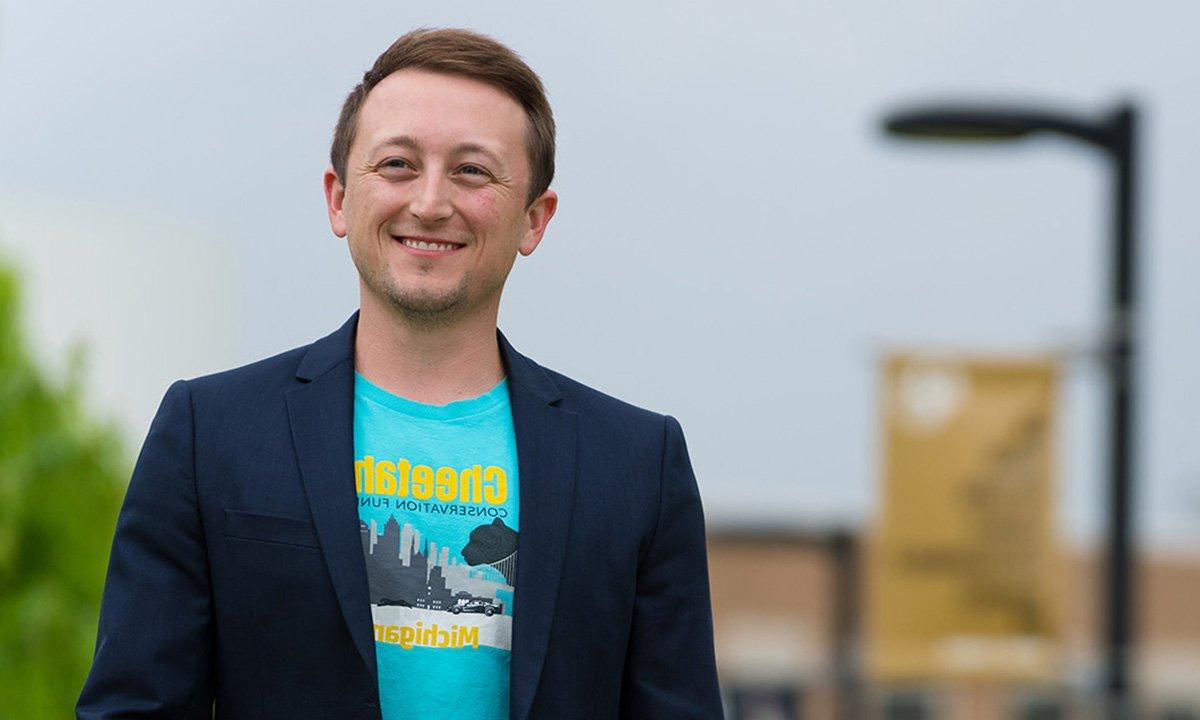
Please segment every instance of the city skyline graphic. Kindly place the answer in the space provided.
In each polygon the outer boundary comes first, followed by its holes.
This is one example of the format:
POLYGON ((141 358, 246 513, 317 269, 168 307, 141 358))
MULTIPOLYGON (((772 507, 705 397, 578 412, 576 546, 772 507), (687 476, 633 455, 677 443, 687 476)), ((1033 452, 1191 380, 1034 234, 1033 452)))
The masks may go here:
POLYGON ((410 522, 400 523, 392 513, 380 529, 377 520, 360 521, 360 534, 368 576, 370 601, 373 606, 395 606, 456 613, 481 613, 487 615, 512 615, 513 580, 515 576, 517 533, 498 518, 472 530, 467 544, 454 553, 449 545, 423 533, 410 522))

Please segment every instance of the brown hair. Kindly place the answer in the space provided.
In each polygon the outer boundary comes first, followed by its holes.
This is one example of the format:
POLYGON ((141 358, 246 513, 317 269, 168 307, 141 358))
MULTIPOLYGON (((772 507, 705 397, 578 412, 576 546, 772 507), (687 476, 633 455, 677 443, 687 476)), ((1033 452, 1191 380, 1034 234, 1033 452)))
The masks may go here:
POLYGON ((492 38, 472 31, 451 28, 441 29, 422 28, 406 33, 382 53, 345 100, 335 130, 330 153, 331 164, 343 184, 349 152, 356 134, 358 114, 369 92, 386 77, 397 71, 408 68, 467 77, 497 88, 521 104, 527 116, 526 146, 531 170, 530 185, 526 203, 530 204, 549 187, 554 174, 555 128, 553 117, 541 80, 515 52, 492 38))

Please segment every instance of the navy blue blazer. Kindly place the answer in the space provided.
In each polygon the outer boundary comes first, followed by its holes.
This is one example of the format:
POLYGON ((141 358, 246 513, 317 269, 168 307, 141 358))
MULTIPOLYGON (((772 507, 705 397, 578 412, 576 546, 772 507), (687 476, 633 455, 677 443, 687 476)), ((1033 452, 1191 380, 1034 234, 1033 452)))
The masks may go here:
MULTIPOLYGON (((77 705, 78 718, 211 718, 236 718, 380 718, 375 646, 353 473, 353 402, 355 314, 340 329, 315 343, 240 368, 170 385, 144 442, 118 520, 103 597, 94 663, 77 705)), ((607 718, 722 718, 712 642, 712 623, 701 503, 680 427, 675 419, 636 408, 541 367, 518 353, 497 333, 509 384, 518 451, 521 519, 514 597, 510 699, 511 720, 607 718)))

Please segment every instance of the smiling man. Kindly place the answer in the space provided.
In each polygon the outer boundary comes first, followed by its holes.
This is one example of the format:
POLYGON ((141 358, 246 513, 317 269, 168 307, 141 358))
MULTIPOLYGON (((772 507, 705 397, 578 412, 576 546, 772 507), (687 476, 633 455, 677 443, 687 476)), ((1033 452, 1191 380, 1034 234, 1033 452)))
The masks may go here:
POLYGON ((331 229, 346 242, 360 276, 360 308, 341 328, 315 343, 236 369, 171 385, 139 456, 116 530, 93 667, 76 708, 79 718, 409 718, 416 719, 719 718, 702 511, 680 426, 673 418, 633 407, 547 369, 515 351, 496 327, 502 289, 517 257, 535 252, 558 205, 554 190, 554 123, 541 81, 513 51, 485 36, 462 30, 418 30, 402 37, 383 53, 346 100, 336 128, 324 186, 331 229))

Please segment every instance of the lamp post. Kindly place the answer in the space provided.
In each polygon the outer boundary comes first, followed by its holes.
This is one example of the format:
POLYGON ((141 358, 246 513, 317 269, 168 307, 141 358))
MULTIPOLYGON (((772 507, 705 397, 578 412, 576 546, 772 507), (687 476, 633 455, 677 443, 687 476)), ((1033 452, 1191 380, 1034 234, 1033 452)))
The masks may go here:
POLYGON ((1132 644, 1133 566, 1131 511, 1134 448, 1135 348, 1137 339, 1136 292, 1135 176, 1137 110, 1130 104, 1122 104, 1103 117, 1087 118, 1036 108, 959 105, 925 106, 895 113, 885 119, 885 130, 892 135, 938 140, 1013 140, 1041 134, 1051 134, 1082 141, 1105 152, 1111 162, 1114 177, 1108 320, 1104 351, 1109 382, 1108 537, 1106 659, 1104 683, 1110 718, 1130 715, 1129 671, 1132 644))

